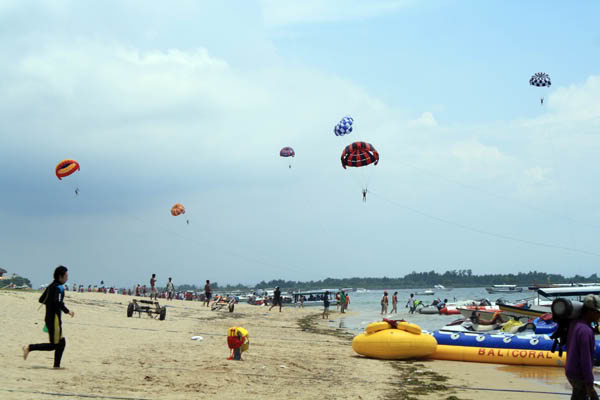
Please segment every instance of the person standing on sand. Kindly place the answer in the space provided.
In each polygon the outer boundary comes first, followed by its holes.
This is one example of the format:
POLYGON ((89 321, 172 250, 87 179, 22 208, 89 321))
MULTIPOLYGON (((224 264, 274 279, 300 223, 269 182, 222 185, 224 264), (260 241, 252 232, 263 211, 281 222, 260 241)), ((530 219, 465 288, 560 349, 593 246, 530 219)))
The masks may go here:
POLYGON ((408 301, 406 307, 409 307, 409 314, 413 314, 414 313, 416 309, 416 305, 413 292, 411 293, 408 301))
POLYGON ((340 308, 341 303, 340 300, 340 293, 338 293, 340 292, 336 293, 336 309, 339 310, 340 308))
POLYGON ((346 294, 345 296, 346 298, 344 308, 344 310, 347 310, 349 307, 350 302, 350 298, 349 294, 346 294))
POLYGON ((340 299, 339 301, 341 313, 345 313, 346 297, 345 292, 342 290, 341 289, 340 295, 340 299))
POLYGON ((167 294, 167 299, 172 301, 174 293, 175 290, 173 282, 171 277, 169 277, 168 280, 168 282, 166 286, 167 294))
POLYGON ((279 305, 279 310, 281 313, 282 309, 282 305, 281 292, 278 286, 275 289, 273 298, 273 302, 270 308, 269 309, 270 312, 272 308, 278 305, 279 305))
POLYGON ((23 357, 25 361, 31 351, 54 351, 54 369, 60 368, 61 359, 66 345, 66 341, 62 334, 62 326, 61 313, 63 312, 68 314, 74 318, 74 312, 68 310, 64 303, 64 285, 68 279, 68 271, 66 267, 62 266, 58 266, 53 273, 54 280, 45 290, 38 301, 46 306, 45 321, 49 336, 49 343, 32 344, 23 347, 23 357))
POLYGON ((565 369, 565 374, 573 389, 571 399, 574 400, 598 400, 599 398, 594 387, 593 358, 595 347, 594 331, 591 326, 592 323, 598 323, 600 316, 600 296, 590 294, 584 298, 581 317, 570 322, 568 333, 566 351, 567 349, 567 357, 565 369))
POLYGON ((392 308, 391 313, 397 313, 397 301, 398 303, 397 295, 398 291, 394 292, 392 299, 392 308))
POLYGON ((304 308, 304 296, 302 295, 300 295, 300 307, 303 308, 304 308))
POLYGON ((381 314, 383 315, 387 314, 388 310, 388 306, 389 302, 388 299, 388 295, 387 291, 384 291, 384 294, 381 300, 381 314))
POLYGON ((209 305, 212 294, 212 293, 209 280, 206 280, 206 283, 204 288, 205 292, 205 298, 204 302, 206 305, 207 308, 209 305))
POLYGON ((326 290, 325 295, 323 300, 324 308, 322 318, 324 319, 328 319, 329 317, 329 308, 330 304, 329 299, 329 292, 327 291, 326 290))
POLYGON ((151 286, 150 293, 150 300, 154 299, 157 300, 157 291, 155 286, 156 282, 156 274, 153 273, 151 278, 150 281, 150 288, 151 286))

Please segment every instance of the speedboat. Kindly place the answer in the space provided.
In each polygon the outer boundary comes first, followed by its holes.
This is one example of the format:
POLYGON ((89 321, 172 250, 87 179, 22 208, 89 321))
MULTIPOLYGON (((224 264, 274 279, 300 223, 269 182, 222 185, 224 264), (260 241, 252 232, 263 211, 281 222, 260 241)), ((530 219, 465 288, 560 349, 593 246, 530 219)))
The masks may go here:
POLYGON ((494 293, 515 293, 522 292, 523 288, 522 287, 518 287, 515 285, 493 285, 492 287, 488 287, 487 286, 486 291, 491 294, 494 293))
POLYGON ((422 292, 417 292, 416 295, 433 295, 436 293, 432 290, 426 289, 428 290, 420 291, 422 292))

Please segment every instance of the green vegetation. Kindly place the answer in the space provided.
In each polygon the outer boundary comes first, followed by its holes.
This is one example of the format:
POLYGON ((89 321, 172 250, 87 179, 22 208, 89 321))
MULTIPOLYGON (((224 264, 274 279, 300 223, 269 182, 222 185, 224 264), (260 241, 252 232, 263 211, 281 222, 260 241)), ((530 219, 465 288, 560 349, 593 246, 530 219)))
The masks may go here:
MULTIPOLYGON (((259 288, 273 288, 278 286, 282 289, 301 289, 344 288, 344 287, 372 289, 430 288, 435 285, 439 284, 449 287, 481 287, 499 284, 514 284, 520 286, 524 286, 567 283, 575 282, 582 283, 600 282, 600 278, 595 274, 585 277, 577 275, 568 278, 561 275, 535 271, 526 273, 510 274, 492 274, 476 275, 469 269, 447 271, 441 274, 434 271, 424 272, 413 272, 403 277, 361 278, 357 277, 341 279, 328 278, 323 280, 306 282, 278 280, 264 281, 257 283, 254 287, 259 288)), ((214 290, 226 291, 239 290, 248 290, 253 287, 239 284, 235 285, 220 286, 216 283, 210 283, 214 290)), ((179 290, 194 290, 195 286, 181 285, 179 290), (188 286, 190 289, 181 289, 188 286)))
POLYGON ((9 286, 9 285, 13 284, 18 287, 20 287, 25 286, 32 287, 31 283, 29 279, 25 278, 16 275, 10 278, 0 280, 0 288, 4 288, 9 286))

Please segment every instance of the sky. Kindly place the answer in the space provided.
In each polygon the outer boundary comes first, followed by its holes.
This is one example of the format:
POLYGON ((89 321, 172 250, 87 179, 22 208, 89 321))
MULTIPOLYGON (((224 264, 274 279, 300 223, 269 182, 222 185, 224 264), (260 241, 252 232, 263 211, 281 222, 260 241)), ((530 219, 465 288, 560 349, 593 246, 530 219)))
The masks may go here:
POLYGON ((600 260, 599 162, 600 133, 600 2, 576 2, 357 0, 172 1, 167 3, 139 1, 0 0, 0 266, 31 279, 36 286, 49 281, 55 265, 67 265, 72 283, 126 286, 147 282, 155 272, 161 285, 170 275, 176 283, 254 284, 262 280, 281 279, 302 281, 360 276, 402 276, 413 271, 469 269, 478 274, 538 271, 585 276, 595 273, 600 260), (371 143, 380 153, 379 165, 347 170, 342 169, 339 156, 346 145, 359 140, 371 143), (79 162, 82 170, 62 180, 55 178, 55 164, 71 157, 79 162), (333 126, 347 114, 356 119, 351 135, 335 137, 333 126), (527 83, 534 72, 550 73, 553 85, 545 91, 527 83), (297 152, 291 169, 278 152, 289 145, 297 152), (171 205, 179 202, 186 206, 185 216, 170 216, 171 205), (367 203, 362 202, 361 187, 368 184, 367 203))

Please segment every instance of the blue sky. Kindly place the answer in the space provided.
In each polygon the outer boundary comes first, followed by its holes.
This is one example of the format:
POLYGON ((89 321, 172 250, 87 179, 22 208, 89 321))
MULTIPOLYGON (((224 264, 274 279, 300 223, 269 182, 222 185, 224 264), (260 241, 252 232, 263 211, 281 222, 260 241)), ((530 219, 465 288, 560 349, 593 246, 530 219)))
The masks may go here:
POLYGON ((58 0, 36 2, 0 1, 0 48, 6 61, 0 65, 0 186, 0 266, 43 284, 56 264, 69 265, 75 282, 126 285, 147 281, 152 272, 182 282, 252 283, 275 278, 302 280, 357 276, 400 276, 415 270, 470 268, 476 273, 542 270, 550 272, 592 274, 600 258, 596 240, 600 226, 597 155, 600 148, 600 30, 597 23, 599 3, 438 1, 422 2, 407 0, 173 2, 169 5, 136 1, 87 2, 58 0), (380 151, 381 164, 368 170, 370 195, 365 205, 360 198, 360 171, 344 171, 338 161, 343 147, 354 140, 367 140, 380 151), (539 91, 527 85, 530 75, 540 70, 550 73, 553 84, 543 108, 539 104, 539 91), (53 167, 63 158, 75 158, 82 164, 80 173, 58 182, 53 167), (333 126, 347 113, 356 119, 355 131, 349 137, 334 137, 333 126), (279 148, 292 145, 297 154, 291 171, 278 157, 279 148), (185 203, 190 224, 168 214, 173 203, 185 203), (78 198, 72 192, 77 185, 82 191, 78 198))

